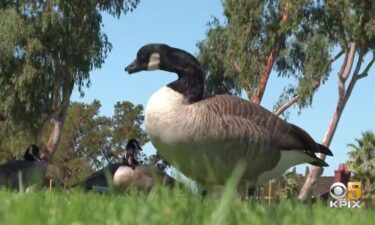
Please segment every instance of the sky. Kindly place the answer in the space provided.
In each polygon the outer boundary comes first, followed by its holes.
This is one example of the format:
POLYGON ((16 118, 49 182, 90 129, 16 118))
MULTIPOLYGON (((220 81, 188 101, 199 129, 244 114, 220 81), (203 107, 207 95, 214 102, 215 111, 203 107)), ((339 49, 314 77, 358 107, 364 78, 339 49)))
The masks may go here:
MULTIPOLYGON (((223 10, 221 1, 203 0, 178 1, 174 0, 156 1, 152 0, 141 0, 137 9, 118 19, 103 13, 104 30, 113 46, 102 68, 92 71, 90 77, 92 85, 88 88, 84 88, 85 95, 81 98, 79 92, 75 90, 71 100, 87 103, 91 103, 96 98, 102 103, 101 114, 108 116, 113 115, 114 105, 120 101, 130 101, 135 104, 147 105, 148 98, 156 91, 177 78, 174 74, 158 71, 137 73, 130 76, 124 71, 125 66, 134 60, 138 49, 147 43, 165 43, 171 46, 183 49, 193 54, 197 53, 196 43, 204 39, 208 28, 207 24, 214 16, 224 21, 223 10)), ((375 130, 375 106, 374 102, 375 96, 375 70, 373 66, 368 77, 357 82, 355 88, 342 116, 330 148, 334 152, 334 157, 328 157, 327 162, 331 166, 325 169, 323 175, 333 175, 333 171, 337 169, 339 164, 347 160, 348 144, 361 136, 361 132, 368 130, 375 130)), ((337 103, 337 73, 340 66, 340 61, 334 64, 330 78, 316 93, 311 107, 303 110, 300 115, 297 110, 292 110, 288 121, 305 129, 317 142, 321 142, 331 119, 337 103)), ((273 107, 284 87, 289 84, 290 80, 278 78, 276 73, 272 73, 261 105, 272 111, 273 107)), ((144 151, 150 153, 156 151, 150 142, 144 146, 144 151)), ((303 173, 307 164, 297 167, 298 172, 303 173)))

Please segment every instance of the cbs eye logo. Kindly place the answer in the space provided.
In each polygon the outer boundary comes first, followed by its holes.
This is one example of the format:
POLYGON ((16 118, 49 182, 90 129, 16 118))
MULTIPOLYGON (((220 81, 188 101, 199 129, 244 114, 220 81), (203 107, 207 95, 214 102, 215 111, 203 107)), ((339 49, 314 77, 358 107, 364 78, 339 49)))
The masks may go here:
POLYGON ((362 192, 362 187, 361 182, 348 182, 348 187, 346 187, 343 183, 339 182, 335 182, 337 183, 332 184, 330 188, 330 194, 333 199, 335 199, 335 201, 330 201, 330 206, 332 207, 339 208, 343 207, 356 208, 360 208, 360 205, 361 201, 357 201, 361 198, 362 192))
POLYGON ((330 193, 331 197, 337 200, 341 200, 345 198, 346 197, 347 189, 343 183, 337 182, 333 184, 332 185, 330 188, 330 193))
POLYGON ((358 200, 360 199, 362 194, 362 191, 361 186, 362 188, 361 182, 348 182, 348 188, 346 188, 344 184, 339 182, 335 182, 330 188, 330 193, 331 197, 337 200, 343 200, 346 196, 348 200, 358 200))

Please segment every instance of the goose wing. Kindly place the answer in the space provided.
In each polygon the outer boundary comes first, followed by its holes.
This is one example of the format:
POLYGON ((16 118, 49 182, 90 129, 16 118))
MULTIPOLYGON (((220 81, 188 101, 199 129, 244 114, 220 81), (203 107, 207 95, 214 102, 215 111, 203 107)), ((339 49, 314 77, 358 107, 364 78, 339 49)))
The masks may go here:
POLYGON ((19 178, 19 173, 22 173, 23 180, 25 185, 31 184, 37 182, 41 182, 46 172, 46 165, 42 162, 34 162, 23 160, 14 160, 1 165, 0 166, 0 185, 5 185, 12 188, 18 188, 19 178))
POLYGON ((163 184, 169 187, 174 187, 176 183, 175 179, 174 179, 167 174, 163 171, 159 169, 154 166, 150 165, 140 165, 135 168, 140 172, 140 174, 151 177, 158 183, 163 184))
POLYGON ((116 164, 111 164, 108 166, 102 169, 95 172, 84 180, 80 185, 84 186, 86 190, 92 190, 94 186, 105 186, 105 187, 109 186, 108 181, 109 178, 110 183, 116 171, 121 165, 121 163, 114 163, 116 164))
POLYGON ((276 116, 271 112, 261 106, 235 96, 219 95, 208 98, 198 103, 198 108, 213 117, 223 118, 227 118, 228 123, 232 123, 234 127, 245 130, 248 129, 251 135, 259 136, 260 141, 270 142, 280 150, 300 150, 315 158, 315 152, 321 152, 328 155, 332 155, 331 151, 326 147, 316 143, 308 133, 302 129, 292 124, 288 123, 276 116))

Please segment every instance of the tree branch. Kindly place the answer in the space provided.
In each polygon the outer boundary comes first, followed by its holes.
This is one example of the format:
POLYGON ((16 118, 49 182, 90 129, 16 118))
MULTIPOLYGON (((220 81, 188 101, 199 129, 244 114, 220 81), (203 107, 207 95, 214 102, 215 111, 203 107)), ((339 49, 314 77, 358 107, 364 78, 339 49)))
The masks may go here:
POLYGON ((345 93, 344 100, 346 101, 349 97, 350 96, 353 89, 357 80, 358 80, 358 74, 362 64, 363 58, 363 53, 364 52, 360 51, 356 67, 350 82, 345 93))
POLYGON ((355 51, 356 47, 354 42, 351 42, 350 44, 349 51, 348 60, 344 70, 341 76, 344 82, 346 81, 349 75, 352 68, 353 61, 355 53, 355 51))
POLYGON ((341 50, 338 54, 330 59, 330 63, 332 63, 341 57, 345 52, 344 50, 341 50))
POLYGON ((345 59, 341 67, 341 69, 338 75, 339 81, 337 82, 339 82, 338 86, 339 98, 344 98, 345 92, 345 83, 351 70, 354 57, 355 44, 353 42, 350 44, 349 51, 346 51, 345 59))
MULTIPOLYGON (((290 107, 296 103, 300 100, 300 95, 296 95, 286 103, 277 109, 274 113, 275 115, 279 116, 284 112, 290 107)), ((341 57, 345 52, 344 50, 341 50, 338 54, 331 58, 328 65, 327 66, 331 64, 341 57)), ((317 89, 320 85, 320 81, 315 81, 313 84, 313 89, 317 89)), ((342 71, 344 68, 343 66, 342 71)), ((347 58, 348 54, 346 57, 347 58)))
POLYGON ((277 109, 274 113, 275 115, 279 116, 286 110, 291 106, 299 101, 300 97, 298 94, 297 96, 296 96, 291 99, 286 103, 277 109))
POLYGON ((46 146, 43 151, 40 158, 46 161, 49 163, 59 143, 67 111, 69 107, 70 99, 71 94, 74 86, 74 81, 70 80, 68 80, 63 87, 63 98, 61 103, 60 104, 60 109, 57 115, 55 116, 54 117, 52 121, 54 125, 53 127, 46 146))
POLYGON ((369 69, 371 68, 375 61, 375 56, 374 54, 373 58, 368 64, 362 73, 361 73, 356 76, 357 80, 358 80, 367 76, 368 74, 369 69))
POLYGON ((263 97, 269 78, 271 71, 272 71, 275 59, 276 58, 278 53, 276 52, 275 48, 271 50, 271 51, 264 66, 263 70, 260 76, 259 82, 258 84, 255 92, 251 98, 251 101, 259 105, 263 97))
MULTIPOLYGON (((300 95, 297 95, 295 96, 286 103, 277 109, 274 113, 274 114, 278 116, 280 115, 286 110, 294 104, 298 102, 300 99, 300 95)), ((315 91, 320 85, 320 81, 318 80, 317 80, 313 82, 313 90, 315 91)))

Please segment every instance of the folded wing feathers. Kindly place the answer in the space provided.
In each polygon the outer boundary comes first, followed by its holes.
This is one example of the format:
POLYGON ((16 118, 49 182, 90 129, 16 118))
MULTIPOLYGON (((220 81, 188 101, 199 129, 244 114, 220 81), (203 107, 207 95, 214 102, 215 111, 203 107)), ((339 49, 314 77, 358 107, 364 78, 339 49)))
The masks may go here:
POLYGON ((302 129, 292 124, 286 122, 264 108, 250 102, 237 97, 222 95, 211 97, 204 100, 196 104, 204 104, 205 108, 218 116, 230 116, 236 118, 243 118, 251 122, 238 127, 243 129, 243 126, 250 126, 253 133, 252 135, 257 135, 261 136, 266 135, 270 137, 272 143, 277 145, 280 150, 300 150, 313 157, 316 158, 315 153, 323 153, 327 155, 332 155, 332 152, 326 147, 316 143, 308 133, 302 129), (268 134, 262 134, 259 132, 265 132, 268 134))

